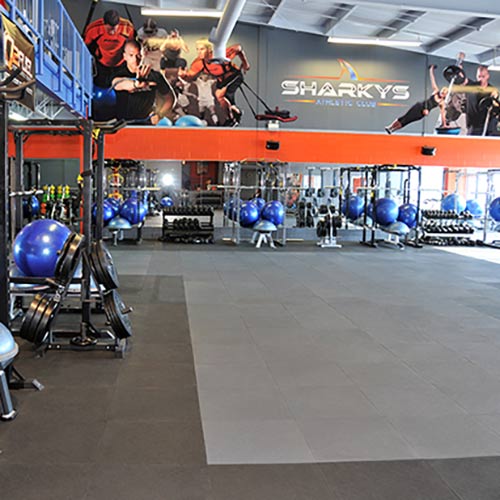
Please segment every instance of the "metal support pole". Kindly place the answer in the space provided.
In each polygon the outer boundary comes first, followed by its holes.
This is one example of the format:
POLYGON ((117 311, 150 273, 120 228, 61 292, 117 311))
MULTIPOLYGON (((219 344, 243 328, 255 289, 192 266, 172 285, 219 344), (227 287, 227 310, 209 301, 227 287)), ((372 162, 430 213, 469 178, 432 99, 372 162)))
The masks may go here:
POLYGON ((102 240, 103 236, 103 212, 104 190, 104 183, 103 179, 104 173, 104 133, 100 131, 97 138, 97 166, 95 175, 96 177, 96 217, 95 236, 96 240, 102 240))
MULTIPOLYGON (((90 255, 92 236, 91 229, 92 193, 92 122, 85 120, 82 122, 83 130, 83 219, 83 234, 85 238, 84 249, 85 254, 90 255)), ((87 337, 87 328, 90 324, 91 316, 90 289, 90 277, 91 273, 89 265, 88 259, 82 259, 82 279, 81 288, 82 316, 81 341, 84 342, 87 337)))
MULTIPOLYGON (((23 140, 23 134, 18 131, 14 132, 16 154, 12 187, 13 191, 16 192, 24 191, 23 178, 24 161, 23 140)), ((15 235, 23 228, 23 197, 15 196, 12 201, 12 206, 14 210, 14 215, 13 219, 14 225, 15 235)), ((28 206, 31 211, 31 198, 27 199, 28 206)), ((30 190, 33 186, 29 186, 30 190)))
POLYGON ((0 145, 1 151, 0 156, 1 164, 0 171, 0 322, 9 328, 10 314, 10 296, 9 273, 9 183, 8 175, 9 173, 8 162, 8 103, 4 100, 0 99, 0 145))

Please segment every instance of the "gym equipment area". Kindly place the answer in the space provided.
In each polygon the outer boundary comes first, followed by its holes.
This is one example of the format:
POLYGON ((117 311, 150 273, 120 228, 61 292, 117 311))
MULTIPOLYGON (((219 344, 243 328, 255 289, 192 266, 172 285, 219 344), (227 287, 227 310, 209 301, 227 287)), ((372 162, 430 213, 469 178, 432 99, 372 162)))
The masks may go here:
POLYGON ((152 2, 103 0, 0 0, 1 59, 0 102, 0 494, 4 499, 141 500, 498 500, 500 455, 500 162, 500 80, 494 69, 500 8, 490 3, 426 6, 423 0, 404 6, 389 1, 297 2, 290 0, 152 2), (418 37, 419 47, 392 48, 392 42, 411 42, 418 37), (362 42, 336 43, 341 32, 362 42))

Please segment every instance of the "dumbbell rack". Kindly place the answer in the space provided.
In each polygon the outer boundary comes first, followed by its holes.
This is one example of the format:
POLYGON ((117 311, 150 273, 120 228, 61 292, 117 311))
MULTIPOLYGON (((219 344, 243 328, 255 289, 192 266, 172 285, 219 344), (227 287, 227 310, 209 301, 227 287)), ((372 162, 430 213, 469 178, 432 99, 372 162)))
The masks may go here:
POLYGON ((201 242, 210 243, 214 243, 214 210, 210 207, 164 207, 162 211, 163 222, 162 227, 162 235, 159 240, 165 242, 170 242, 174 241, 196 243, 201 242), (175 222, 185 218, 188 221, 199 220, 199 225, 192 225, 188 228, 182 228, 175 222))
POLYGON ((474 228, 466 222, 472 220, 473 216, 465 212, 459 213, 453 210, 449 211, 422 210, 422 217, 423 219, 421 227, 423 234, 421 239, 424 243, 437 246, 474 246, 475 242, 473 238, 474 234, 474 228))

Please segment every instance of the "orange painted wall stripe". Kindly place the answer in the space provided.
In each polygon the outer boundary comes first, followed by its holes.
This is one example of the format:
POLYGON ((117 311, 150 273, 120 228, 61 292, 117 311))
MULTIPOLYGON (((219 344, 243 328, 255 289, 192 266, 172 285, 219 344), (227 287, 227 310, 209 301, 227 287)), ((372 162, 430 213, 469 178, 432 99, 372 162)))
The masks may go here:
MULTIPOLYGON (((455 167, 500 167, 500 138, 394 135, 282 130, 199 128, 128 127, 113 135, 107 135, 105 142, 105 158, 127 158, 141 160, 230 161, 253 160, 316 163, 433 165, 455 167), (423 146, 436 147, 436 156, 425 156, 420 153, 423 146), (267 140, 280 142, 279 151, 266 150, 267 140)), ((31 136, 25 144, 25 158, 80 158, 81 139, 77 137, 53 136, 31 136)), ((14 143, 11 139, 9 153, 14 154, 14 143)))

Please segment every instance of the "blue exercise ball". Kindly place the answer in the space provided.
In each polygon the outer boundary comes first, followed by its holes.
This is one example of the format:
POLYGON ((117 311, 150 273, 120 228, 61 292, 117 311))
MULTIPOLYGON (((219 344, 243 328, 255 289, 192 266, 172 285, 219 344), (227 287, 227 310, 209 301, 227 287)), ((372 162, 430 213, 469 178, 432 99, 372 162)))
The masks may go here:
POLYGON ((175 126, 180 127, 201 127, 205 126, 201 119, 195 116, 191 115, 184 115, 186 116, 182 116, 175 121, 175 126))
POLYGON ((410 228, 415 227, 417 220, 418 209, 415 205, 410 203, 400 205, 397 220, 404 223, 410 228))
POLYGON ((28 219, 29 215, 29 207, 31 207, 31 216, 34 217, 38 216, 40 211, 40 205, 39 201, 37 197, 33 195, 30 199, 29 201, 25 198, 24 197, 22 202, 23 208, 23 217, 28 219))
POLYGON ((258 197, 251 200, 257 206, 259 210, 259 212, 261 212, 266 203, 264 199, 259 197, 258 197))
POLYGON ((223 209, 224 215, 225 215, 229 218, 233 217, 232 216, 233 207, 234 203, 234 199, 233 198, 229 198, 227 202, 224 203, 223 209))
POLYGON ((158 121, 157 126, 166 127, 170 127, 173 125, 172 121, 168 118, 167 117, 163 117, 158 121))
POLYGON ((121 204, 121 200, 117 198, 110 197, 105 200, 105 201, 110 204, 115 208, 116 212, 116 214, 115 215, 119 213, 119 211, 121 204))
POLYGON ((362 214, 364 207, 364 199, 357 195, 352 195, 347 199, 343 201, 342 207, 342 211, 350 220, 354 220, 358 218, 362 214))
POLYGON ((262 210, 261 215, 262 219, 269 221, 278 226, 283 224, 285 219, 285 210, 283 204, 279 201, 268 201, 264 206, 262 210))
POLYGON ((373 203, 371 202, 369 202, 367 206, 365 208, 366 213, 368 217, 373 218, 373 203))
POLYGON ((26 276, 49 277, 53 277, 59 253, 63 247, 66 240, 71 233, 69 228, 57 221, 50 219, 40 219, 32 222, 27 225, 19 232, 14 241, 13 246, 13 252, 14 260, 17 266, 26 276))
POLYGON ((490 215, 496 222, 500 222, 500 197, 496 197, 491 203, 489 207, 489 211, 490 215))
POLYGON ((398 217, 399 209, 397 203, 393 200, 389 198, 381 198, 376 201, 375 208, 375 219, 377 223, 383 226, 387 226, 391 224, 396 221, 398 217))
POLYGON ((168 196, 164 196, 160 201, 160 205, 163 207, 173 207, 174 205, 174 201, 168 196))
POLYGON ((240 210, 240 225, 243 227, 252 227, 258 220, 260 216, 260 211, 256 203, 253 200, 242 203, 240 210))
POLYGON ((138 224, 142 222, 146 216, 147 210, 141 202, 136 198, 128 198, 123 204, 120 209, 119 215, 124 218, 128 220, 132 225, 138 224))
POLYGON ((4 361, 6 365, 7 363, 17 355, 19 349, 10 330, 2 323, 0 323, 0 360, 4 361))
POLYGON ((408 235, 410 231, 410 227, 405 223, 400 221, 396 221, 391 224, 386 228, 389 232, 397 234, 399 236, 404 236, 408 235))
POLYGON ((98 107, 100 106, 111 107, 116 105, 116 91, 112 88, 102 88, 94 85, 93 90, 93 102, 94 106, 98 107))
MULTIPOLYGON (((114 204, 109 202, 105 200, 102 205, 103 219, 103 223, 106 224, 118 214, 118 210, 114 204)), ((94 221, 96 221, 97 213, 97 204, 94 202, 92 210, 92 217, 94 221)))
POLYGON ((483 208, 476 200, 472 199, 470 199, 466 201, 466 210, 475 217, 479 217, 483 216, 484 210, 483 212, 483 208))
POLYGON ((463 212, 466 207, 466 203, 463 197, 454 193, 445 196, 441 202, 441 209, 447 211, 455 211, 459 213, 463 212))
POLYGON ((108 227, 111 230, 115 230, 130 229, 132 226, 128 220, 122 217, 118 216, 114 218, 109 222, 108 227))

